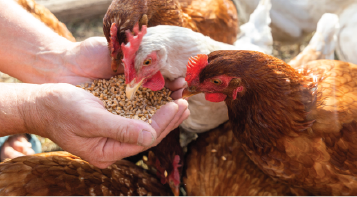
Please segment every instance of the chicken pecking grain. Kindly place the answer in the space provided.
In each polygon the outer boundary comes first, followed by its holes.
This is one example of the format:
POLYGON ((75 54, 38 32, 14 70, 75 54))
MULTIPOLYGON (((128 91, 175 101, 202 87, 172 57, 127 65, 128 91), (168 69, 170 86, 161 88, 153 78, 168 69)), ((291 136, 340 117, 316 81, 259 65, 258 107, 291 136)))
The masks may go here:
POLYGON ((232 1, 228 0, 113 0, 103 20, 103 30, 109 44, 112 58, 112 68, 115 72, 122 58, 122 53, 120 46, 123 42, 125 45, 127 41, 125 30, 133 30, 134 25, 139 22, 140 26, 145 25, 149 27, 160 25, 171 25, 189 28, 194 31, 199 32, 218 41, 225 42, 231 44, 235 41, 239 30, 237 11, 232 1))
POLYGON ((20 157, 0 163, 0 196, 10 195, 17 196, 34 195, 61 196, 68 195, 72 196, 79 195, 89 196, 96 195, 116 196, 123 195, 171 195, 170 189, 162 185, 158 180, 147 173, 141 168, 125 160, 118 161, 105 169, 99 169, 82 160, 78 157, 66 152, 54 152, 50 153, 42 153, 31 156, 26 156, 20 157))

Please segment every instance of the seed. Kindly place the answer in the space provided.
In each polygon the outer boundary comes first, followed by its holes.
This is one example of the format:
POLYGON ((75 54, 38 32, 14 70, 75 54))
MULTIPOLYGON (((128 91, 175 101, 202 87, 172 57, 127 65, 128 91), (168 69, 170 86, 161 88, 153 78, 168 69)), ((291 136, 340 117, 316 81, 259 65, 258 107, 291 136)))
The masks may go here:
POLYGON ((128 100, 125 95, 125 90, 126 88, 124 75, 119 75, 107 80, 103 79, 95 80, 89 84, 83 84, 76 86, 91 92, 95 96, 100 98, 107 110, 113 114, 128 118, 134 119, 141 120, 150 124, 152 122, 151 118, 160 107, 168 102, 173 100, 168 96, 171 92, 165 88, 159 91, 154 92, 147 88, 140 87, 137 91, 136 97, 131 101, 128 100))

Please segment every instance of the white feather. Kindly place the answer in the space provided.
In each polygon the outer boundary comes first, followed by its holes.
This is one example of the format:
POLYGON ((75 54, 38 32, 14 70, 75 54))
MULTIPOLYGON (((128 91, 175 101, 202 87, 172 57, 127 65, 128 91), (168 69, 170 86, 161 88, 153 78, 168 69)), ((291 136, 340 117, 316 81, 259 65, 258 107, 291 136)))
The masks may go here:
POLYGON ((357 3, 350 6, 343 11, 340 16, 340 28, 341 28, 338 35, 338 38, 336 50, 338 56, 340 60, 357 64, 357 40, 356 36, 357 28, 357 3))
POLYGON ((334 59, 334 51, 336 47, 337 35, 339 28, 339 20, 338 15, 334 14, 327 13, 323 15, 318 23, 316 32, 310 41, 307 47, 297 56, 288 63, 295 68, 302 66, 310 61, 321 59, 334 59))

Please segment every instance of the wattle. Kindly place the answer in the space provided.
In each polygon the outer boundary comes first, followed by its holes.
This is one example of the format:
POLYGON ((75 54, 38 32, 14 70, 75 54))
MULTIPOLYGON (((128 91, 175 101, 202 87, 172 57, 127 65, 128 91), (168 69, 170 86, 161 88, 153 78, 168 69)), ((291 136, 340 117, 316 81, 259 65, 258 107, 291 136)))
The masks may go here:
POLYGON ((143 87, 151 89, 152 91, 156 91, 160 90, 165 87, 165 82, 164 78, 159 70, 158 72, 151 77, 152 78, 147 79, 147 80, 143 85, 143 87))
POLYGON ((205 93, 205 99, 211 102, 221 102, 225 100, 227 96, 228 95, 226 95, 222 93, 205 93))

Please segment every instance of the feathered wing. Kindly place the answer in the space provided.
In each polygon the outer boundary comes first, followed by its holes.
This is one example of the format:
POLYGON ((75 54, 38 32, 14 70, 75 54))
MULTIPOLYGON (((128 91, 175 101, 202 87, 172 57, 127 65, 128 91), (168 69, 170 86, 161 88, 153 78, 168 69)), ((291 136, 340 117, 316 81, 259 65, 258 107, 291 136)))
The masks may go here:
POLYGON ((273 39, 272 38, 271 29, 269 26, 271 22, 270 16, 271 4, 270 0, 261 0, 258 6, 250 16, 250 18, 248 22, 241 26, 241 33, 238 37, 237 41, 233 44, 237 47, 237 50, 251 50, 263 52, 270 55, 272 52, 273 39))
POLYGON ((200 134, 198 139, 189 145, 186 162, 186 175, 183 180, 184 180, 187 195, 193 196, 197 195, 214 196, 244 196, 267 195, 277 196, 290 194, 290 190, 288 186, 275 181, 261 171, 246 155, 241 147, 241 143, 236 140, 228 122, 204 134, 200 134))
POLYGON ((288 63, 290 65, 296 69, 311 61, 321 59, 334 59, 334 53, 337 39, 336 35, 339 29, 339 17, 335 14, 331 14, 327 13, 323 15, 318 23, 316 32, 306 47, 301 53, 288 63))
POLYGON ((357 30, 357 15, 356 11, 357 7, 357 3, 355 3, 347 8, 341 13, 340 18, 340 28, 341 28, 338 34, 338 38, 336 50, 338 57, 340 60, 349 62, 357 64, 357 49, 356 47, 357 41, 355 33, 357 30))
POLYGON ((302 188, 316 195, 357 195, 357 183, 356 179, 357 175, 357 153, 356 149, 357 137, 357 108, 356 81, 354 77, 357 75, 357 65, 349 63, 333 60, 317 60, 307 64, 301 72, 304 76, 301 91, 298 89, 300 99, 293 98, 289 99, 294 110, 290 112, 293 122, 283 121, 283 117, 278 118, 277 125, 288 125, 283 132, 288 132, 283 135, 276 133, 275 144, 270 146, 270 150, 266 152, 264 150, 252 151, 249 144, 242 145, 249 156, 265 173, 286 183, 294 187, 302 188), (298 111, 302 109, 307 112, 299 118, 298 111))

